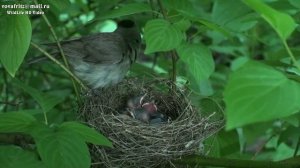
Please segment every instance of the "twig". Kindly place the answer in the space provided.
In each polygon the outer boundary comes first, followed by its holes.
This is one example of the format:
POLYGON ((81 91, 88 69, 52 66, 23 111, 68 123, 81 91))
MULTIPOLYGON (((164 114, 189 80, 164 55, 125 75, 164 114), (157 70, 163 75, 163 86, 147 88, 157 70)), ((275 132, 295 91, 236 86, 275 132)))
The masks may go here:
POLYGON ((297 69, 300 70, 300 66, 292 52, 289 47, 286 41, 282 39, 283 44, 285 48, 288 53, 288 54, 293 62, 297 69))
MULTIPOLYGON (((178 56, 175 50, 174 50, 170 51, 170 52, 172 59, 172 74, 171 79, 175 84, 176 82, 176 64, 178 56)), ((161 0, 157 0, 159 6, 164 19, 167 20, 168 20, 167 14, 163 7, 162 2, 161 4, 161 0)), ((173 86, 176 87, 176 85, 173 86)), ((174 89, 176 88, 171 88, 174 89)))
MULTIPOLYGON (((54 39, 55 40, 58 47, 60 53, 62 57, 66 67, 69 69, 70 69, 69 66, 68 62, 65 56, 60 43, 56 34, 53 28, 53 27, 50 22, 46 16, 47 15, 42 15, 43 18, 50 30, 54 39)), ((38 4, 37 0, 34 0, 34 2, 37 6, 38 4)), ((41 12, 44 12, 39 8, 37 9, 41 12)))
POLYGON ((161 4, 161 0, 158 0, 158 4, 160 8, 162 13, 165 20, 168 20, 166 12, 163 7, 162 2, 161 4))
POLYGON ((87 89, 87 88, 73 73, 60 62, 56 59, 43 49, 41 48, 36 44, 32 42, 31 41, 31 45, 37 49, 41 52, 51 60, 57 64, 58 65, 72 77, 79 85, 85 89, 87 89))
POLYGON ((157 65, 158 55, 157 53, 154 53, 154 58, 153 63, 151 68, 153 71, 156 65, 157 65))
MULTIPOLYGON (((149 0, 149 2, 147 3, 149 3, 152 10, 153 12, 154 10, 154 1, 153 0, 149 0)), ((154 12, 153 14, 152 12, 152 17, 155 18, 156 17, 154 12)))
MULTIPOLYGON (((50 30, 54 39, 55 40, 58 47, 60 53, 63 59, 65 65, 68 70, 70 69, 69 65, 62 48, 60 43, 54 30, 53 27, 50 22, 46 16, 47 15, 42 15, 43 18, 50 30)), ((76 85, 74 81, 75 78, 73 76, 75 75, 71 76, 74 78, 71 78, 75 93, 78 99, 79 101, 80 99, 80 98, 78 90, 76 85)), ((37 0, 34 0, 34 2, 37 6, 38 4, 37 0)), ((42 12, 44 12, 40 9, 42 8, 38 8, 39 11, 42 12)))
POLYGON ((2 104, 14 106, 18 106, 20 103, 21 102, 17 103, 14 103, 6 101, 0 101, 0 104, 2 104))
MULTIPOLYGON (((80 80, 67 68, 61 63, 52 56, 47 52, 41 48, 36 44, 32 42, 31 41, 31 45, 37 49, 41 52, 51 60, 61 67, 64 71, 68 73, 72 78, 71 77, 73 84, 74 88, 75 86, 75 91, 77 91, 77 90, 74 80, 78 83, 84 88, 86 88, 80 80)), ((47 124, 48 126, 48 121, 47 116, 45 111, 43 111, 44 118, 46 126, 47 124)), ((80 101, 80 98, 78 92, 76 92, 78 100, 80 101)))
POLYGON ((272 135, 265 141, 261 144, 259 146, 254 155, 251 159, 251 160, 255 160, 257 156, 262 150, 265 145, 276 135, 274 134, 272 135))
MULTIPOLYGON (((6 71, 3 71, 3 79, 4 83, 3 88, 4 86, 3 90, 4 88, 4 96, 5 102, 8 102, 8 85, 6 71)), ((5 104, 4 107, 3 111, 5 111, 3 112, 7 111, 7 104, 5 104)))
MULTIPOLYGON (((177 54, 175 50, 173 50, 171 51, 172 61, 172 81, 175 82, 176 82, 176 72, 177 70, 176 66, 177 58, 178 58, 177 54)), ((175 84, 174 86, 176 86, 175 84)))
POLYGON ((66 75, 64 75, 56 73, 49 71, 39 68, 30 67, 30 69, 34 70, 32 71, 38 71, 36 72, 41 73, 53 76, 58 78, 62 78, 65 79, 66 77, 66 75))
POLYGON ((296 147, 294 152, 293 157, 296 157, 299 150, 300 144, 300 137, 298 137, 298 139, 296 147))
POLYGON ((222 158, 204 157, 192 155, 187 157, 180 160, 175 161, 175 163, 180 164, 187 164, 191 166, 194 165, 201 167, 202 166, 222 167, 237 168, 284 168, 299 168, 300 164, 299 162, 285 161, 280 161, 276 162, 272 161, 260 161, 246 160, 236 159, 222 158))

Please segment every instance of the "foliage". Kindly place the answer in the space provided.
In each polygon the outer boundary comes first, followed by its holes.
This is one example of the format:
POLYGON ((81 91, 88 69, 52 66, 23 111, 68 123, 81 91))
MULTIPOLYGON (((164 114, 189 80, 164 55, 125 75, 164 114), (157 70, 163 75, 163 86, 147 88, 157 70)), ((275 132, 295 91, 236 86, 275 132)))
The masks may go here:
MULTIPOLYGON (((142 31, 144 53, 139 60, 131 69, 129 76, 155 78, 170 78, 180 87, 187 86, 193 91, 190 98, 194 105, 202 109, 205 116, 216 112, 215 118, 226 118, 225 128, 204 143, 210 157, 276 161, 291 158, 299 154, 300 86, 300 69, 299 22, 300 8, 298 0, 183 0, 107 0, 95 1, 48 0, 36 2, 50 5, 49 9, 42 9, 45 13, 46 19, 39 15, 7 15, 5 8, 0 7, 0 66, 1 70, 0 85, 0 133, 0 142, 5 145, 0 146, 0 162, 10 167, 19 167, 24 164, 33 167, 90 167, 90 160, 86 143, 111 146, 110 142, 94 130, 75 121, 78 98, 68 74, 54 63, 45 62, 30 65, 25 62, 42 54, 29 43, 41 44, 55 41, 51 27, 59 39, 63 40, 107 30, 113 31, 114 20, 127 18, 135 20, 142 31), (30 143, 25 146, 11 141, 11 135, 25 135, 30 143), (10 157, 14 162, 6 162, 10 157)), ((1 1, 1 5, 6 4, 33 4, 37 1, 16 1, 1 1)), ((203 163, 201 159, 186 159, 185 164, 203 163)), ((283 163, 295 162, 290 159, 283 163)))

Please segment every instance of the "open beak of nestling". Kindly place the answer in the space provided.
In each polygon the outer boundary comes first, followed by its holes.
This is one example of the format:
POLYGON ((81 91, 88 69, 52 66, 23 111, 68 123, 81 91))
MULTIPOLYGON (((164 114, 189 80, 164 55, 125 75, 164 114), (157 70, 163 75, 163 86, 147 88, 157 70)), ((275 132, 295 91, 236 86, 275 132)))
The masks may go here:
POLYGON ((149 103, 144 103, 142 106, 142 108, 146 110, 146 111, 150 113, 154 113, 157 112, 158 108, 157 110, 157 107, 154 102, 147 102, 149 103))
POLYGON ((127 107, 130 109, 132 109, 141 108, 145 97, 146 95, 145 93, 144 95, 133 97, 129 99, 128 99, 127 103, 127 107))

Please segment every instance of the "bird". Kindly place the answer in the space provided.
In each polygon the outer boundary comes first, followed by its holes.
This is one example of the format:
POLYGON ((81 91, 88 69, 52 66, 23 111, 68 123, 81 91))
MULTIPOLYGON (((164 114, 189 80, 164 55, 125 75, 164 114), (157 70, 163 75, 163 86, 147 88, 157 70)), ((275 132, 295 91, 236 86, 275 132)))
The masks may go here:
POLYGON ((171 121, 170 117, 168 117, 159 112, 156 112, 151 115, 150 116, 149 122, 151 126, 152 125, 158 124, 169 123, 171 121))
POLYGON ((132 117, 145 123, 147 123, 151 125, 162 124, 162 123, 166 123, 170 122, 170 118, 163 114, 159 112, 158 113, 158 109, 155 103, 153 102, 147 102, 143 104, 142 105, 142 106, 131 110, 130 113, 132 117))
POLYGON ((146 93, 142 95, 134 96, 130 97, 127 101, 127 108, 130 109, 134 109, 142 107, 144 100, 147 94, 148 93, 146 93))
POLYGON ((131 117, 144 123, 149 123, 150 119, 150 115, 148 111, 145 110, 147 109, 141 108, 137 108, 135 109, 130 111, 131 117))
MULTIPOLYGON (((74 74, 86 84, 90 89, 106 88, 120 82, 124 78, 132 63, 134 63, 137 58, 141 42, 141 36, 135 22, 131 20, 122 20, 117 23, 117 29, 113 32, 101 33, 85 36, 75 39, 60 42, 63 51, 69 63, 74 74)), ((56 45, 53 43, 47 45, 53 55, 59 55, 59 50, 56 45)))
POLYGON ((144 123, 149 123, 147 124, 153 125, 170 122, 170 118, 163 114, 159 112, 157 106, 153 100, 151 101, 146 101, 145 98, 147 96, 147 92, 143 95, 133 96, 128 99, 127 101, 127 105, 126 109, 122 114, 128 115, 129 116, 144 123))
POLYGON ((170 118, 163 114, 159 112, 158 113, 158 109, 155 103, 153 102, 146 102, 148 103, 144 103, 142 106, 145 110, 146 111, 148 112, 149 116, 149 122, 151 125, 155 124, 168 123, 170 120, 170 118))

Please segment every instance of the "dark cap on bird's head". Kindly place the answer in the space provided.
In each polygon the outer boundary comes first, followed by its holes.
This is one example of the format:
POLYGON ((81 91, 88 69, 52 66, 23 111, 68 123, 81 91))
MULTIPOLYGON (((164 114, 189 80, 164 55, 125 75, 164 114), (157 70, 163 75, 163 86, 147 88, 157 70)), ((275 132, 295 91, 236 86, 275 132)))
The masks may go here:
POLYGON ((134 48, 138 48, 140 47, 141 39, 141 35, 139 30, 135 22, 131 20, 122 20, 117 22, 117 30, 116 28, 115 32, 120 33, 123 37, 124 39, 130 47, 134 48))
POLYGON ((136 26, 134 21, 130 20, 126 19, 128 20, 122 20, 117 22, 118 27, 129 28, 135 27, 136 26))

